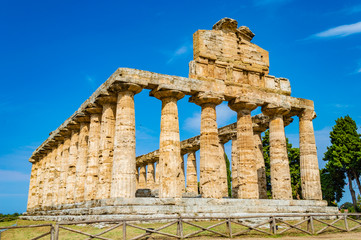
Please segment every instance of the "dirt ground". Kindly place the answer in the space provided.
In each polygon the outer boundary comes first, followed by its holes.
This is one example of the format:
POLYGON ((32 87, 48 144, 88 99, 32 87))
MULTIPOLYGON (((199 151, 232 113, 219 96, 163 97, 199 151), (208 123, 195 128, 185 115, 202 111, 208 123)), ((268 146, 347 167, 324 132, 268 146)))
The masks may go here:
MULTIPOLYGON (((298 240, 316 240, 320 239, 335 240, 361 240, 361 233, 359 232, 350 232, 346 233, 342 233, 326 234, 321 234, 318 236, 296 236, 298 237, 292 236, 287 236, 277 237, 276 239, 298 240)), ((232 238, 235 239, 240 239, 245 240, 243 239, 254 240, 269 240, 273 237, 261 238, 243 237, 241 238, 232 238)))

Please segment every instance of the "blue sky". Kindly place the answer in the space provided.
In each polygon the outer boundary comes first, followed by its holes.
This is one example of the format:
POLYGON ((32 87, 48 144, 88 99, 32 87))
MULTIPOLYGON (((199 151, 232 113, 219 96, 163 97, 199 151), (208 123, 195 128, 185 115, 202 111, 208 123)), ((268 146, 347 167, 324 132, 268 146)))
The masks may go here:
MULTIPOLYGON (((322 157, 329 142, 329 132, 337 118, 349 114, 360 126, 361 118, 359 99, 361 83, 361 3, 357 1, 298 1, 294 0, 202 1, 60 1, 34 1, 0 0, 0 79, 1 83, 0 106, 0 213, 25 212, 31 164, 27 161, 33 150, 47 138, 49 132, 53 131, 66 119, 120 66, 179 76, 188 76, 188 64, 192 57, 192 34, 199 29, 211 29, 214 23, 225 16, 236 19, 240 25, 248 26, 255 34, 254 43, 270 52, 270 74, 290 79, 293 96, 314 100, 317 117, 314 122, 320 166, 324 165, 322 157)), ((135 97, 137 138, 137 155, 158 149, 161 101, 148 96, 149 91, 145 90, 135 97)), ((181 140, 199 134, 200 108, 185 98, 179 101, 181 140)), ((231 123, 237 119, 224 103, 217 108, 219 127, 231 123)), ((298 119, 285 130, 288 138, 298 147, 298 119)), ((342 201, 351 201, 347 190, 342 201)), ((230 144, 226 144, 226 151, 230 151, 230 144)))

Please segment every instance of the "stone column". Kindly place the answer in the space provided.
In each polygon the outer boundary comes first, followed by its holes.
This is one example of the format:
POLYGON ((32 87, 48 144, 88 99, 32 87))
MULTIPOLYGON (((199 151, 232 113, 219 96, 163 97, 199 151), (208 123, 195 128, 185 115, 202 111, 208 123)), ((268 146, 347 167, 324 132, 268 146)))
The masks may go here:
POLYGON ((160 177, 161 175, 160 170, 159 159, 156 163, 155 172, 155 189, 159 189, 160 185, 160 177))
POLYGON ((316 117, 315 111, 309 110, 303 110, 299 115, 299 135, 300 157, 300 164, 301 182, 303 199, 312 200, 322 200, 322 193, 321 189, 320 178, 317 155, 317 151, 312 120, 316 117))
POLYGON ((238 193, 238 173, 237 168, 239 157, 238 147, 237 140, 237 135, 234 135, 232 138, 232 148, 231 152, 232 156, 231 155, 232 173, 232 198, 239 198, 237 197, 238 193))
POLYGON ((266 174, 264 158, 263 153, 262 137, 261 134, 263 131, 258 131, 254 130, 255 153, 256 155, 256 165, 258 180, 259 198, 262 199, 267 199, 267 189, 266 174))
POLYGON ((36 208, 42 208, 43 200, 43 191, 44 183, 43 185, 44 177, 45 163, 47 162, 45 162, 47 154, 44 150, 44 152, 38 161, 39 161, 39 166, 37 172, 37 189, 36 208))
POLYGON ((53 203, 52 202, 54 191, 53 186, 54 188, 55 172, 55 166, 56 162, 55 161, 57 150, 56 146, 55 141, 51 144, 54 144, 50 153, 47 165, 47 169, 46 176, 47 174, 46 181, 44 181, 46 188, 46 193, 45 202, 44 206, 52 206, 53 203))
POLYGON ((27 208, 27 212, 28 212, 35 207, 36 203, 36 194, 37 176, 37 171, 39 163, 36 159, 32 159, 32 166, 30 180, 28 198, 27 208))
POLYGON ((76 121, 80 122, 80 127, 78 143, 78 157, 76 165, 76 179, 75 192, 75 196, 74 198, 76 203, 83 202, 85 193, 86 175, 87 166, 88 150, 89 127, 89 118, 90 117, 85 114, 82 116, 78 116, 76 121))
POLYGON ((186 191, 185 180, 185 176, 184 161, 184 154, 181 154, 181 161, 182 159, 181 166, 181 172, 180 176, 181 186, 182 193, 185 193, 186 191))
POLYGON ((55 206, 61 203, 59 201, 60 194, 59 196, 60 182, 60 177, 62 161, 63 146, 63 142, 64 138, 62 136, 58 136, 54 138, 57 140, 58 147, 57 145, 57 150, 55 158, 55 164, 54 181, 53 190, 52 205, 55 206))
POLYGON ((99 152, 100 132, 101 116, 102 108, 98 106, 94 106, 94 107, 86 109, 87 112, 90 113, 89 136, 88 141, 88 160, 86 174, 85 194, 84 198, 85 201, 92 200, 96 199, 96 195, 98 187, 99 161, 99 152))
POLYGON ((222 186, 223 186, 222 190, 223 192, 222 196, 224 197, 228 197, 228 187, 227 170, 225 154, 225 150, 224 143, 220 143, 220 147, 221 155, 223 156, 223 160, 221 164, 221 172, 223 173, 225 173, 220 176, 220 180, 222 181, 222 186))
POLYGON ((48 191, 48 186, 49 170, 50 163, 49 163, 51 159, 51 149, 48 149, 48 152, 46 156, 43 160, 44 162, 42 175, 42 179, 41 186, 42 184, 41 190, 42 188, 42 193, 41 206, 43 210, 46 205, 47 207, 47 201, 46 203, 48 191))
POLYGON ((64 139, 62 155, 60 170, 59 177, 59 195, 58 193, 59 204, 63 204, 66 203, 66 187, 68 164, 69 155, 69 151, 71 140, 69 135, 69 132, 64 132, 64 139))
POLYGON ((117 99, 116 96, 103 96, 96 100, 103 106, 101 125, 100 136, 99 159, 99 182, 96 199, 106 199, 110 197, 110 193, 112 177, 113 150, 114 143, 115 125, 116 103, 117 99))
POLYGON ((148 163, 147 168, 147 177, 146 175, 147 183, 147 188, 152 189, 154 189, 155 182, 154 167, 154 163, 152 162, 153 163, 148 163))
POLYGON ((238 186, 235 187, 239 189, 238 190, 237 197, 243 199, 259 199, 258 186, 258 179, 256 165, 256 158, 254 148, 253 126, 251 114, 251 111, 255 109, 258 106, 256 104, 239 101, 236 99, 228 103, 231 109, 237 112, 237 136, 238 152, 239 156, 237 166, 237 182, 238 186))
POLYGON ((71 139, 69 151, 69 156, 67 170, 66 196, 67 200, 65 201, 68 203, 74 203, 75 192, 76 176, 76 167, 78 155, 78 148, 79 130, 79 126, 77 123, 73 123, 69 128, 72 129, 71 139))
POLYGON ((142 189, 146 188, 147 183, 146 170, 146 166, 144 165, 145 166, 140 166, 139 173, 139 183, 138 188, 142 189))
POLYGON ((223 102, 223 97, 214 95, 207 93, 199 93, 195 96, 192 96, 189 101, 197 104, 202 107, 201 114, 200 145, 200 191, 203 198, 222 198, 225 186, 223 182, 219 180, 226 174, 222 166, 224 163, 224 157, 221 152, 219 141, 218 130, 216 119, 216 106, 223 102))
POLYGON ((139 85, 133 84, 118 84, 113 86, 114 91, 118 92, 117 98, 116 115, 115 126, 114 147, 112 173, 112 179, 110 196, 115 197, 134 198, 136 190, 136 157, 135 148, 136 144, 135 133, 135 118, 134 99, 134 95, 140 92, 142 89, 139 85))
POLYGON ((196 153, 194 152, 189 152, 187 158, 187 187, 186 189, 188 193, 193 193, 197 195, 198 195, 198 185, 197 174, 196 157, 196 153))
POLYGON ((177 101, 184 97, 184 93, 174 90, 153 90, 151 94, 162 101, 161 120, 161 127, 159 153, 160 177, 159 198, 178 198, 182 197, 182 190, 180 177, 182 172, 181 167, 182 160, 181 157, 180 141, 179 128, 177 101))
POLYGON ((262 112, 270 117, 269 129, 270 149, 270 169, 271 181, 272 195, 273 199, 292 199, 292 193, 291 182, 288 157, 284 127, 283 115, 288 113, 290 109, 289 107, 281 107, 269 105, 262 107, 262 112))

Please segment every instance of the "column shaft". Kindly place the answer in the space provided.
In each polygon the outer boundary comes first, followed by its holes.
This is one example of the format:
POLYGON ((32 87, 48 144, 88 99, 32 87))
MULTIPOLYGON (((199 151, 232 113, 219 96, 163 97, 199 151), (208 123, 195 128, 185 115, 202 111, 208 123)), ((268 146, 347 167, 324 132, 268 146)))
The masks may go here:
POLYGON ((87 159, 88 155, 88 147, 89 127, 89 123, 87 122, 81 122, 80 125, 79 139, 78 146, 78 160, 76 166, 76 181, 75 198, 75 202, 80 202, 84 201, 84 199, 86 179, 87 159))
POLYGON ((262 141, 261 132, 254 132, 255 151, 256 157, 256 165, 258 181, 259 198, 262 199, 267 199, 267 188, 266 175, 264 158, 263 153, 263 148, 262 141))
POLYGON ((59 140, 58 145, 55 159, 55 163, 54 168, 55 166, 54 179, 53 191, 52 204, 54 206, 60 204, 59 200, 60 194, 59 196, 60 182, 60 177, 62 161, 63 146, 63 142, 59 140))
POLYGON ((222 190, 222 196, 224 197, 228 197, 228 186, 227 171, 226 158, 224 144, 222 143, 220 143, 220 148, 219 148, 221 152, 220 154, 223 158, 223 160, 221 163, 221 170, 220 168, 221 173, 220 178, 222 190))
POLYGON ((238 171, 237 171, 239 156, 237 140, 236 136, 232 138, 232 159, 231 158, 232 164, 232 198, 237 198, 238 192, 238 171))
POLYGON ((135 94, 140 92, 142 88, 137 85, 121 85, 118 90, 120 90, 117 97, 116 116, 115 125, 114 148, 111 189, 111 197, 115 197, 134 198, 136 190, 136 156, 135 149, 136 145, 135 132, 135 120, 134 97, 135 94))
POLYGON ((270 118, 270 124, 269 128, 270 134, 269 136, 270 140, 270 170, 272 191, 272 195, 273 199, 292 199, 292 193, 291 182, 288 157, 284 127, 283 116, 277 114, 270 118))
POLYGON ((105 199, 110 197, 110 193, 112 177, 113 150, 114 143, 115 125, 115 118, 116 104, 111 101, 110 102, 106 102, 102 104, 103 108, 101 124, 100 140, 99 157, 99 182, 97 194, 97 199, 105 199))
POLYGON ((70 141, 71 143, 70 137, 66 137, 64 141, 62 155, 60 170, 60 174, 59 181, 60 181, 59 188, 59 193, 58 197, 59 201, 59 204, 63 204, 66 203, 66 187, 68 164, 69 155, 70 141))
POLYGON ((32 163, 31 175, 30 180, 28 197, 27 210, 28 211, 35 207, 36 197, 36 193, 37 175, 38 163, 37 161, 32 163))
POLYGON ((55 164, 56 164, 55 160, 57 152, 57 148, 55 147, 54 147, 51 152, 49 156, 48 163, 47 177, 45 183, 46 187, 46 191, 45 206, 51 206, 53 205, 52 201, 54 192, 53 191, 55 176, 55 164))
POLYGON ((96 199, 96 195, 98 187, 98 183, 99 151, 100 130, 101 114, 97 112, 90 114, 89 136, 88 149, 88 161, 86 173, 85 197, 85 200, 92 200, 96 199))
POLYGON ((154 167, 154 163, 149 163, 147 166, 147 177, 146 175, 147 183, 147 188, 152 189, 154 189, 155 182, 154 167))
POLYGON ((75 190, 76 178, 76 168, 78 153, 78 145, 79 131, 77 130, 72 130, 71 140, 70 145, 69 152, 69 156, 67 169, 66 196, 66 202, 69 203, 74 203, 75 190))
POLYGON ((312 120, 314 119, 316 115, 313 111, 305 111, 299 115, 299 126, 300 166, 301 179, 302 193, 304 199, 311 200, 322 200, 322 193, 321 189, 319 168, 318 166, 317 151, 312 120))
POLYGON ((140 166, 139 173, 139 183, 138 188, 142 189, 146 188, 147 183, 146 170, 146 166, 144 165, 145 166, 140 166))
POLYGON ((187 158, 187 189, 186 187, 187 192, 192 193, 198 194, 198 188, 197 171, 196 160, 196 156, 195 152, 189 152, 187 158))
POLYGON ((45 163, 46 155, 42 155, 44 156, 40 159, 39 160, 39 166, 37 172, 37 196, 36 207, 38 208, 42 208, 43 198, 43 191, 44 183, 43 185, 44 177, 45 163))

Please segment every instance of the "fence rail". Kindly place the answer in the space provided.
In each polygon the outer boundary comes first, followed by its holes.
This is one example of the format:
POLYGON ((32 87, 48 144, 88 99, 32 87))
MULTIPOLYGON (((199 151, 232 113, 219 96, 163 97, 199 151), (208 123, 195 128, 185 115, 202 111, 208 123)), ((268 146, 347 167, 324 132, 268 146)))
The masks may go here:
POLYGON ((5 230, 27 228, 49 227, 49 231, 31 239, 34 240, 42 238, 49 235, 51 240, 61 240, 60 235, 60 231, 68 231, 89 237, 86 239, 95 239, 110 240, 112 239, 101 236, 118 228, 122 228, 122 233, 117 236, 117 238, 125 239, 132 239, 132 240, 145 238, 155 234, 170 238, 181 239, 191 238, 205 232, 212 234, 218 237, 232 238, 240 235, 247 234, 252 231, 265 235, 280 235, 292 229, 305 234, 311 235, 320 234, 331 228, 344 232, 349 232, 361 228, 361 214, 307 214, 285 215, 258 215, 238 217, 230 217, 226 218, 218 217, 182 217, 146 218, 133 218, 110 220, 76 221, 77 222, 59 222, 52 224, 43 224, 18 226, 0 227, 0 230, 7 229, 5 230), (111 225, 108 229, 96 234, 92 234, 71 228, 70 226, 82 224, 83 225, 96 224, 101 223, 111 225), (163 225, 155 229, 142 226, 140 225, 148 222, 158 222, 162 221, 163 225), (145 231, 142 234, 128 238, 129 228, 145 231), (206 221, 219 221, 210 226, 202 226, 197 222, 206 221), (176 233, 172 233, 161 231, 176 224, 176 233), (197 229, 187 233, 183 227, 187 225, 197 229), (215 228, 225 224, 225 231, 216 230, 215 228), (316 232, 315 224, 324 226, 316 232), (324 218, 332 218, 333 222, 327 222, 324 218), (237 226, 241 226, 243 229, 236 231, 237 226), (355 226, 350 228, 350 224, 355 226))

